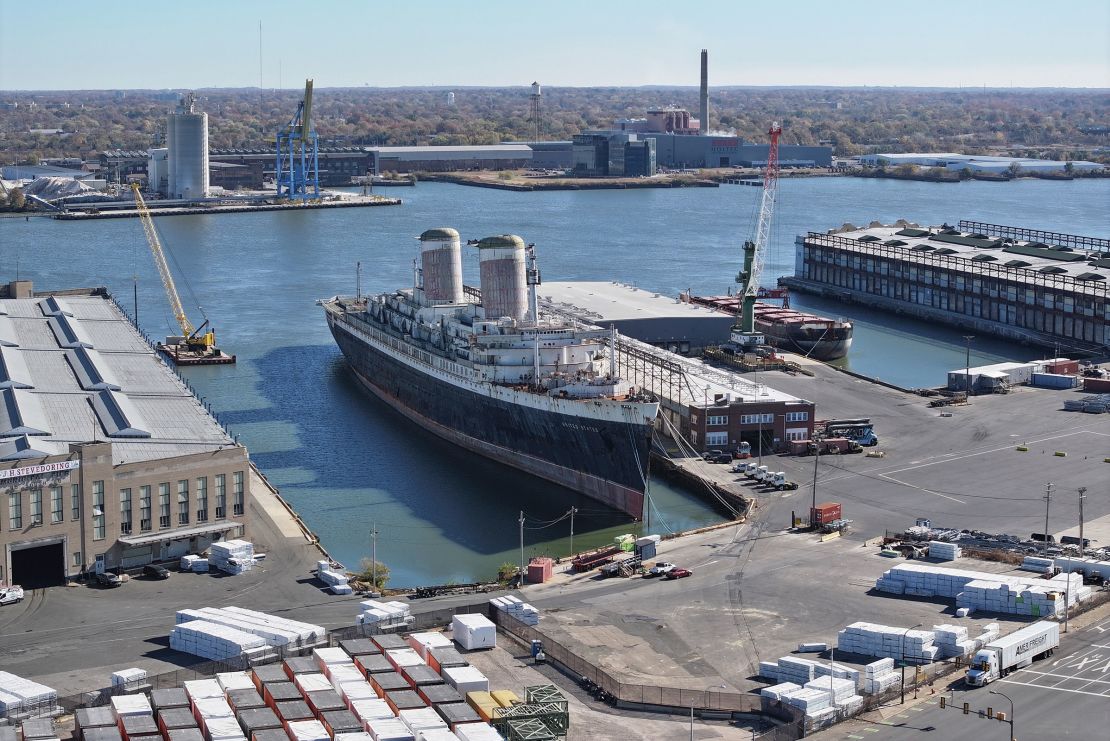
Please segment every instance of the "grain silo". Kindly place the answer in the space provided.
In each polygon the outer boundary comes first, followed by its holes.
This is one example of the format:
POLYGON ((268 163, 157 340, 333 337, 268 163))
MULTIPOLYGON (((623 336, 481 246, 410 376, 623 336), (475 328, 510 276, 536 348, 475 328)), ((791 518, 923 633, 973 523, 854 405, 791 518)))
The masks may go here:
POLYGON ((166 195, 168 191, 168 148, 151 148, 148 153, 148 190, 166 195))
POLYGON ((480 282, 485 319, 494 320, 509 316, 520 323, 528 314, 527 292, 525 266, 525 243, 521 237, 514 235, 500 235, 485 238, 479 241, 480 282))
POLYGON ((443 227, 426 230, 420 235, 424 298, 428 304, 462 303, 464 299, 462 269, 460 234, 455 229, 443 227))
POLYGON ((195 95, 190 93, 183 97, 178 110, 167 117, 167 136, 168 154, 167 181, 168 191, 167 195, 171 198, 198 199, 207 197, 209 188, 208 120, 206 113, 195 111, 195 95))

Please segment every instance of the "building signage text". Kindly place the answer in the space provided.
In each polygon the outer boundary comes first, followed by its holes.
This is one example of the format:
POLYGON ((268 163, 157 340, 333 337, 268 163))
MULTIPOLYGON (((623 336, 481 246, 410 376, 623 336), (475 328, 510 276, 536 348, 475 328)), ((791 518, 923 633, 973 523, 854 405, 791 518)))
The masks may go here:
POLYGON ((80 468, 80 461, 66 461, 5 469, 0 469, 0 480, 20 478, 68 471, 80 468))

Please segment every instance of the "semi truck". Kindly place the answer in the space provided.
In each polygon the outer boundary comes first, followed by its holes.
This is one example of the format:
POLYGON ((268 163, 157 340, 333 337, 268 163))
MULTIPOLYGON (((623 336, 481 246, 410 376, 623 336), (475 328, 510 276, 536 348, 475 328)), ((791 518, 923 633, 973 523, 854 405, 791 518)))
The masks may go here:
POLYGON ((1014 670, 1029 666, 1034 660, 1050 655, 1059 645, 1059 623, 1040 621, 999 639, 988 644, 978 651, 973 658, 965 677, 967 684, 974 687, 980 687, 1005 676, 1014 670))

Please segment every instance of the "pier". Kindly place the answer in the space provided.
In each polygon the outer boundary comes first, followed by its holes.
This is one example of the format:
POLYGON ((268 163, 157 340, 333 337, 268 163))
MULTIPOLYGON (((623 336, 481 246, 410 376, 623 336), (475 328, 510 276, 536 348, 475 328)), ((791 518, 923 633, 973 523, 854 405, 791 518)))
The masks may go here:
MULTIPOLYGON (((401 205, 402 199, 380 196, 356 196, 337 200, 302 203, 254 203, 160 207, 155 205, 150 207, 151 216, 216 214, 341 208, 354 208, 401 205)), ((94 206, 87 210, 67 210, 52 215, 56 220, 71 221, 87 221, 100 219, 131 218, 140 216, 136 208, 113 208, 109 210, 101 210, 94 206)))

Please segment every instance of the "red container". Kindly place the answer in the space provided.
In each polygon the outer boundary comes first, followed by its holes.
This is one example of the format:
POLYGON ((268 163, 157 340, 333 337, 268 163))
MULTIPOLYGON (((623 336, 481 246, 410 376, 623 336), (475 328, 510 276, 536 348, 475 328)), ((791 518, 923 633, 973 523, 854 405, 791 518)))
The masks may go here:
POLYGON ((1078 373, 1079 367, 1079 360, 1062 360, 1054 363, 1047 363, 1045 367, 1045 372, 1055 374, 1072 375, 1078 373))
POLYGON ((528 581, 532 583, 544 583, 552 577, 554 563, 553 559, 546 557, 537 557, 531 559, 528 565, 527 576, 528 581))
POLYGON ((1110 393, 1110 379, 1088 378, 1084 378, 1083 390, 1088 392, 1103 393, 1110 393))
POLYGON ((827 524, 841 518, 842 512, 842 507, 840 503, 820 503, 811 509, 811 521, 819 525, 827 524))

